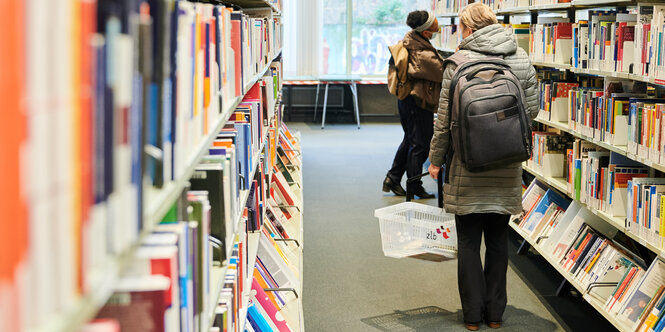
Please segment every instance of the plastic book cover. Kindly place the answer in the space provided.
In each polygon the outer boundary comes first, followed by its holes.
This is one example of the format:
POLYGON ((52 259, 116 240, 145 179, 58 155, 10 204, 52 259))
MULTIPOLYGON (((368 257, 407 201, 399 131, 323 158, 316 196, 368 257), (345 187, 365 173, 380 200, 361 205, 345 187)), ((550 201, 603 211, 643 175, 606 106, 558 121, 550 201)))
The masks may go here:
POLYGON ((659 289, 659 286, 665 285, 665 261, 658 256, 653 262, 642 279, 638 284, 635 290, 628 300, 622 314, 624 316, 631 322, 635 322, 640 316, 647 304, 659 289))

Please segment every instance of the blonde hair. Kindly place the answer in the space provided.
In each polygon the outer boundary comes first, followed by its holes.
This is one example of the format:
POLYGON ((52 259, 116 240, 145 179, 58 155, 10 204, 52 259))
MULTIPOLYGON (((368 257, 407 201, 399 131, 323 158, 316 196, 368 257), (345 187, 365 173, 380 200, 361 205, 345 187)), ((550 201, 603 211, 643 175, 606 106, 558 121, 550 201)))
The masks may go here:
POLYGON ((463 8, 459 15, 460 21, 464 26, 469 28, 474 32, 487 26, 498 23, 496 16, 490 7, 484 4, 479 2, 475 2, 470 4, 463 8))

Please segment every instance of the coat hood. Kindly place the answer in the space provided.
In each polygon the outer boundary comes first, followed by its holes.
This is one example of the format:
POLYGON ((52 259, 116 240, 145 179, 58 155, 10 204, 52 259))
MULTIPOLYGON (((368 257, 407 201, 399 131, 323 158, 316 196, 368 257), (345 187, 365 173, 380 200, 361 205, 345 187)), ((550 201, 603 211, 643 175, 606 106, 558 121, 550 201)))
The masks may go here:
POLYGON ((476 31, 471 35, 463 40, 460 45, 460 49, 472 50, 473 51, 489 55, 501 55, 503 56, 515 54, 518 46, 514 34, 508 29, 499 24, 492 24, 476 31))

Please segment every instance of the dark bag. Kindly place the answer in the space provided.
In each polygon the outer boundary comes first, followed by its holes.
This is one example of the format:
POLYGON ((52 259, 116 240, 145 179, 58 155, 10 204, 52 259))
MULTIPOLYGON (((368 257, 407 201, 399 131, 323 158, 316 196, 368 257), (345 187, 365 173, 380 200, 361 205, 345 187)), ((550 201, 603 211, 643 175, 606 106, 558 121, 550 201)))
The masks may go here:
POLYGON ((531 152, 531 138, 530 119, 526 97, 521 83, 503 59, 491 57, 472 60, 461 54, 457 53, 445 60, 457 64, 451 83, 449 95, 450 125, 453 150, 457 153, 466 169, 472 172, 486 171, 513 163, 529 160, 531 152))

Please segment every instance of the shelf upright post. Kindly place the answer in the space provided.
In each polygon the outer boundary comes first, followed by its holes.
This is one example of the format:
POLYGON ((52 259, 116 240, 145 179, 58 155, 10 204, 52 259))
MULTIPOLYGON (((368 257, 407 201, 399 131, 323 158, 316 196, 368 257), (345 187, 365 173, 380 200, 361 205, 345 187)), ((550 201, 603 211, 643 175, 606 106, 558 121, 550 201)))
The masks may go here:
POLYGON ((557 297, 564 296, 568 293, 569 293, 572 287, 572 283, 571 285, 566 278, 563 278, 563 279, 556 292, 555 293, 555 294, 557 297))
POLYGON ((517 255, 526 255, 531 247, 531 244, 526 240, 528 239, 523 239, 521 244, 517 251, 517 255))

